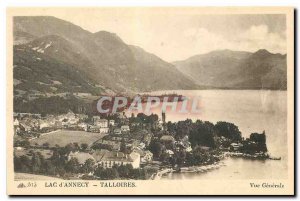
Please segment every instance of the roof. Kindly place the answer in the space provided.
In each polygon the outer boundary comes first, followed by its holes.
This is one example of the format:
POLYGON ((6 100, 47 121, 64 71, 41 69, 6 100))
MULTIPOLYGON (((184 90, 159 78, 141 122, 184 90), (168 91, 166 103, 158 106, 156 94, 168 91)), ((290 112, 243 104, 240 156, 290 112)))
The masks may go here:
POLYGON ((137 158, 141 156, 137 153, 125 154, 123 152, 109 151, 105 150, 107 151, 100 150, 100 151, 94 153, 93 156, 95 157, 96 161, 115 161, 128 162, 132 162, 137 159, 137 158))
POLYGON ((148 151, 150 150, 144 150, 146 151, 136 148, 132 151, 136 153, 137 153, 142 157, 146 155, 147 154, 153 155, 152 152, 148 151))
POLYGON ((101 161, 105 154, 106 154, 110 151, 109 150, 103 149, 99 150, 97 150, 92 154, 95 160, 97 161, 101 161))
POLYGON ((73 158, 77 158, 79 163, 82 164, 84 164, 86 160, 90 159, 95 160, 95 159, 91 154, 83 152, 71 152, 69 155, 69 157, 73 158))
POLYGON ((163 135, 160 139, 160 140, 165 141, 175 141, 174 137, 173 137, 170 135, 163 135))

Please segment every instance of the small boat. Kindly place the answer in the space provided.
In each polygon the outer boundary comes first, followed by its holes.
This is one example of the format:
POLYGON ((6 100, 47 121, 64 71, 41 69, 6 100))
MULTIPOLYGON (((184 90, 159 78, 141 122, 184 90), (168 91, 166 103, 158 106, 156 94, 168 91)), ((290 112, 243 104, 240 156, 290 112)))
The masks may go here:
POLYGON ((269 157, 269 159, 274 160, 281 160, 281 157, 269 157))

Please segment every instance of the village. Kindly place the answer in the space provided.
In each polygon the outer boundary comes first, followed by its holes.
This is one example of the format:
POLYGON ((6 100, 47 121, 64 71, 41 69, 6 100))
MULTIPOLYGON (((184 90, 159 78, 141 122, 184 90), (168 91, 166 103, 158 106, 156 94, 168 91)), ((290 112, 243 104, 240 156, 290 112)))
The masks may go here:
MULTIPOLYGON (((242 139, 239 132, 235 135, 232 131, 236 130, 233 124, 222 122, 214 126, 207 122, 202 122, 198 120, 194 123, 190 120, 174 123, 166 122, 166 113, 162 112, 160 119, 157 114, 146 115, 141 113, 127 117, 125 111, 104 117, 98 116, 89 116, 85 114, 76 114, 69 110, 67 114, 41 116, 40 114, 22 113, 14 113, 14 149, 15 171, 72 179, 153 179, 171 171, 184 172, 189 172, 192 166, 206 165, 205 169, 219 167, 218 163, 224 156, 224 152, 233 157, 240 156, 239 154, 246 153, 251 156, 266 156, 267 148, 259 144, 265 144, 265 139, 261 139, 262 134, 255 134, 254 139, 242 139), (222 134, 218 136, 210 132, 210 126, 223 131, 227 136, 222 134), (228 127, 230 130, 221 130, 228 127), (252 147, 243 150, 247 146, 252 147), (248 153, 251 148, 253 152, 248 153)), ((193 168, 193 172, 199 169, 193 168)))

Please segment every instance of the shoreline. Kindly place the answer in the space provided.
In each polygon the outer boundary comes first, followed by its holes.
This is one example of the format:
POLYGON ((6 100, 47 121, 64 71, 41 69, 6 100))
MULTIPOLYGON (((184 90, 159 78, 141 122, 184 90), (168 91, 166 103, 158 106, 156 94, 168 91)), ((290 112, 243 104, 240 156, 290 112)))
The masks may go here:
POLYGON ((199 173, 197 172, 203 173, 212 170, 217 169, 225 165, 223 161, 221 161, 213 164, 207 165, 192 166, 186 167, 181 167, 179 171, 172 168, 166 168, 161 170, 156 173, 155 173, 148 179, 151 180, 160 180, 165 174, 174 173, 172 172, 179 173, 199 173))
POLYGON ((213 170, 226 166, 223 160, 229 157, 236 158, 248 159, 257 160, 281 160, 281 157, 273 157, 266 153, 267 154, 252 154, 254 155, 237 152, 224 152, 223 155, 223 159, 220 161, 213 164, 207 165, 191 166, 185 167, 181 167, 179 171, 172 168, 166 168, 161 170, 156 173, 155 173, 148 179, 151 180, 158 180, 162 179, 163 176, 170 173, 180 173, 178 174, 185 173, 205 173, 211 170, 213 170))

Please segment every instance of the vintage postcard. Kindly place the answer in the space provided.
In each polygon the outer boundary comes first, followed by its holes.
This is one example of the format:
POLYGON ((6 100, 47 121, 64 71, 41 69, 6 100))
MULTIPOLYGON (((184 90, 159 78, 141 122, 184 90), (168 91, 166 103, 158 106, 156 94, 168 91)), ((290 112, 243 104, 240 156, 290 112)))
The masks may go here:
POLYGON ((7 8, 7 194, 12 195, 294 195, 294 9, 289 7, 142 7, 31 8, 7 8))

